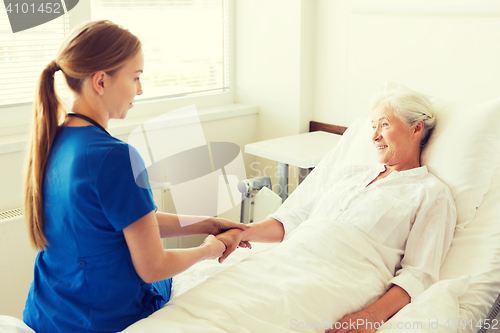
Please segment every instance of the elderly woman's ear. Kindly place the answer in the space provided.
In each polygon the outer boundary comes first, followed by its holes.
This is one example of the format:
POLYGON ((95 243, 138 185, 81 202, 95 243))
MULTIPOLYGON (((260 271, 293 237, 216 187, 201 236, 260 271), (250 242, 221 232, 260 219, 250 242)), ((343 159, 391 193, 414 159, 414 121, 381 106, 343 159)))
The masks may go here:
POLYGON ((414 132, 415 134, 419 134, 421 136, 423 135, 424 127, 425 127, 424 122, 425 121, 421 120, 415 125, 414 132))

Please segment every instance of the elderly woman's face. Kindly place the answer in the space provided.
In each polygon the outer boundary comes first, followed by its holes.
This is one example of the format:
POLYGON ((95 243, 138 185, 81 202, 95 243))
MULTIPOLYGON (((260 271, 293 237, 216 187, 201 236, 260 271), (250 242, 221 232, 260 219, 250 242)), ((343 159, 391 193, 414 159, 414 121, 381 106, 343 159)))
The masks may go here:
POLYGON ((393 109, 384 105, 380 105, 372 112, 372 121, 373 133, 372 140, 376 148, 379 163, 389 166, 394 167, 398 170, 404 170, 419 166, 419 151, 414 149, 414 126, 409 126, 396 116, 393 109))

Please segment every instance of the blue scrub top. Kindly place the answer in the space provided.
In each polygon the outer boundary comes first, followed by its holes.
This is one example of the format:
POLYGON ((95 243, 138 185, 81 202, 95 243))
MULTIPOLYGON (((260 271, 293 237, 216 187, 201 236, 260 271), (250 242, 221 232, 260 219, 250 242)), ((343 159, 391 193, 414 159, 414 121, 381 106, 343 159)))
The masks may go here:
MULTIPOLYGON (((25 323, 38 333, 75 332, 116 332, 149 315, 165 304, 170 297, 171 279, 155 284, 147 284, 135 272, 122 230, 156 208, 150 189, 140 188, 134 179, 133 170, 143 170, 144 162, 136 150, 127 144, 111 136, 95 126, 80 127, 61 127, 55 139, 46 168, 43 190, 44 200, 44 233, 49 244, 46 250, 39 252, 35 262, 34 279, 31 285, 23 315, 25 323)), ((147 178, 137 181, 148 182, 146 172, 140 175, 147 178)))

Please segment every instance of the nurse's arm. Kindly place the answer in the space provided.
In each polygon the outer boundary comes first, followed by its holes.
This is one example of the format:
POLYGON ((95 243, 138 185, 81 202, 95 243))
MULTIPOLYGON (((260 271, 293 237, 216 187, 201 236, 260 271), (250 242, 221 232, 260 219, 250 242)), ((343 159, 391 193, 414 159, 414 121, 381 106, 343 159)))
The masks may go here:
POLYGON ((182 215, 182 222, 184 226, 181 226, 178 215, 161 212, 157 212, 156 215, 158 222, 161 237, 164 238, 193 235, 202 234, 209 234, 216 235, 231 229, 236 229, 245 230, 248 228, 245 224, 233 222, 227 219, 202 216, 190 216, 182 215))
POLYGON ((180 249, 163 249, 160 238, 158 223, 155 212, 151 212, 122 230, 124 234, 130 253, 133 265, 136 272, 145 282, 150 283, 162 280, 167 279, 185 270, 200 261, 207 259, 214 259, 220 257, 225 250, 225 245, 216 239, 213 235, 209 235, 203 244, 196 248, 180 249))

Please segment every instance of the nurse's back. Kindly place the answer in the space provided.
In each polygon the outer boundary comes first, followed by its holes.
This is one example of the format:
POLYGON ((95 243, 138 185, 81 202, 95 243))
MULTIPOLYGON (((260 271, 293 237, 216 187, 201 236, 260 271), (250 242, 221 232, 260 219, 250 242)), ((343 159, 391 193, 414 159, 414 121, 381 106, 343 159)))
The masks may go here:
POLYGON ((39 253, 35 265, 34 280, 30 290, 24 314, 24 321, 38 332, 119 331, 136 321, 152 313, 147 303, 152 287, 141 280, 133 268, 128 248, 121 229, 127 225, 127 215, 151 210, 154 204, 146 189, 137 190, 132 171, 130 155, 140 164, 140 157, 124 143, 110 136, 95 126, 79 127, 60 127, 47 163, 43 190, 45 219, 44 232, 49 246, 39 253), (123 221, 116 220, 117 210, 124 214, 123 221), (136 192, 142 192, 142 200, 136 196, 136 192))

